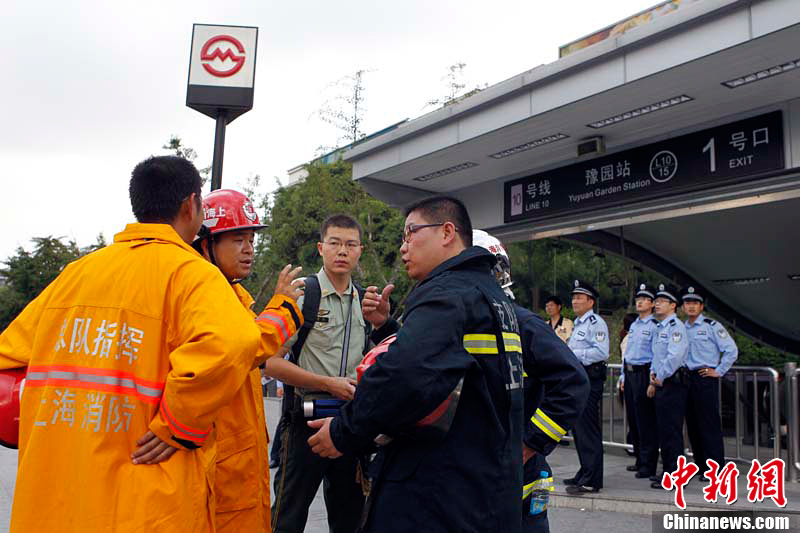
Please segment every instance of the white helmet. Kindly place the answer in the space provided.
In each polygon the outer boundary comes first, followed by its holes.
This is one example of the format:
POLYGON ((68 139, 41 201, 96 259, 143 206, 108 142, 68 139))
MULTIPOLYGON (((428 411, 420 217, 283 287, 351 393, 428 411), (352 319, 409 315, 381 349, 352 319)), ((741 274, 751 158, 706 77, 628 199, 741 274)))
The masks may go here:
POLYGON ((509 288, 512 284, 510 259, 505 249, 499 240, 486 232, 478 229, 473 229, 473 245, 481 247, 493 254, 497 258, 497 262, 493 269, 496 278, 498 283, 511 298, 514 298, 509 288))

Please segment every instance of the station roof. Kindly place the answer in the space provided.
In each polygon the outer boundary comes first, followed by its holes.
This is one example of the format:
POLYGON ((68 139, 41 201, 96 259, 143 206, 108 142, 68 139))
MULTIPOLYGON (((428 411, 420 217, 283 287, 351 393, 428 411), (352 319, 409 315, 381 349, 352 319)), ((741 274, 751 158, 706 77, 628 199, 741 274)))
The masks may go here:
POLYGON ((793 0, 702 0, 634 29, 508 79, 470 97, 407 122, 348 151, 344 157, 354 163, 354 175, 370 193, 396 206, 435 193, 453 194, 466 202, 475 224, 508 241, 601 231, 613 234, 623 225, 626 239, 664 258, 674 269, 675 282, 690 280, 708 289, 726 311, 723 318, 753 336, 787 351, 800 352, 800 327, 787 311, 800 294, 800 282, 790 278, 800 270, 800 253, 786 239, 796 240, 797 230, 791 216, 800 209, 800 100, 800 2, 793 0), (706 191, 559 216, 533 223, 505 223, 503 216, 503 184, 512 179, 570 165, 588 158, 576 155, 579 140, 601 134, 608 154, 776 110, 783 111, 786 170, 752 183, 725 186, 706 191), (630 111, 656 105, 654 111, 630 117, 630 111), (628 118, 603 125, 603 120, 629 113, 628 118))

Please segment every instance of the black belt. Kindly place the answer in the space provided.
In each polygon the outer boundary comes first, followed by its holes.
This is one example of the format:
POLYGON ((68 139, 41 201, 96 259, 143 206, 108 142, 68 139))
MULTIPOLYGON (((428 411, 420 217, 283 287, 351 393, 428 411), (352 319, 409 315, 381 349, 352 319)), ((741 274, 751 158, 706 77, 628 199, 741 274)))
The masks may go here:
POLYGON ((599 362, 592 363, 588 365, 584 365, 585 369, 591 369, 599 367, 604 367, 608 364, 604 361, 597 361, 599 362))
POLYGON ((632 364, 626 363, 625 366, 625 372, 649 372, 650 368, 650 363, 647 363, 639 365, 632 364))

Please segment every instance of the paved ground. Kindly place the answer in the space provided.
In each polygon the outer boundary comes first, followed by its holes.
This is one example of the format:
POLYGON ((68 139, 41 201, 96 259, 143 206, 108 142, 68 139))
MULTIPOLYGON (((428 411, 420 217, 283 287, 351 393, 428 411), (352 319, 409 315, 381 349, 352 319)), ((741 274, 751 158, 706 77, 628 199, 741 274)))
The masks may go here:
MULTIPOLYGON (((642 532, 651 530, 651 512, 656 511, 678 511, 673 502, 673 493, 662 490, 651 489, 648 481, 635 479, 631 473, 625 471, 625 466, 632 463, 632 459, 620 452, 608 451, 604 457, 605 477, 605 486, 601 493, 577 497, 565 494, 562 479, 573 476, 577 468, 577 457, 573 446, 558 447, 549 458, 556 480, 556 493, 552 496, 549 514, 552 532, 591 531, 595 533, 630 531, 642 532)), ((731 507, 722 503, 708 504, 702 499, 702 489, 706 484, 693 480, 686 489, 687 510, 758 510, 787 512, 800 515, 800 484, 786 483, 787 506, 779 510, 771 500, 758 504, 749 504, 746 499, 747 489, 746 473, 749 465, 739 465, 738 502, 731 507)), ((18 452, 0 447, 0 531, 8 531, 11 505, 13 494, 18 452)), ((319 491, 310 510, 306 533, 323 533, 328 532, 323 498, 319 491)), ((265 403, 270 430, 274 429, 279 414, 279 401, 268 399, 265 403)))

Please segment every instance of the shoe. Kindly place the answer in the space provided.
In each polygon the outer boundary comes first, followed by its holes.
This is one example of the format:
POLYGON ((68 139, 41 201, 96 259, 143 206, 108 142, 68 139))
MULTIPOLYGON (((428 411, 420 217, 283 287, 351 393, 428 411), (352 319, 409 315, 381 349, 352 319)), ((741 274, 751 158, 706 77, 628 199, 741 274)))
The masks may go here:
POLYGON ((655 481, 651 483, 651 488, 657 489, 661 489, 663 488, 660 481, 655 481))
POLYGON ((660 483, 662 478, 663 478, 663 474, 656 474, 649 477, 649 480, 653 482, 657 482, 660 483))
POLYGON ((269 463, 269 467, 270 469, 274 469, 278 467, 280 463, 277 460, 271 459, 269 463))
POLYGON ((563 479, 563 481, 564 485, 571 486, 575 486, 577 485, 577 481, 576 478, 565 478, 567 479, 563 479))
POLYGON ((578 495, 586 493, 596 493, 600 491, 600 488, 582 485, 573 485, 567 487, 566 492, 573 495, 578 495))
POLYGON ((627 471, 631 472, 635 472, 639 470, 639 467, 636 465, 628 465, 626 468, 627 471))
POLYGON ((635 477, 635 478, 639 479, 646 478, 650 479, 652 481, 651 477, 655 477, 649 472, 643 471, 636 472, 635 477))

